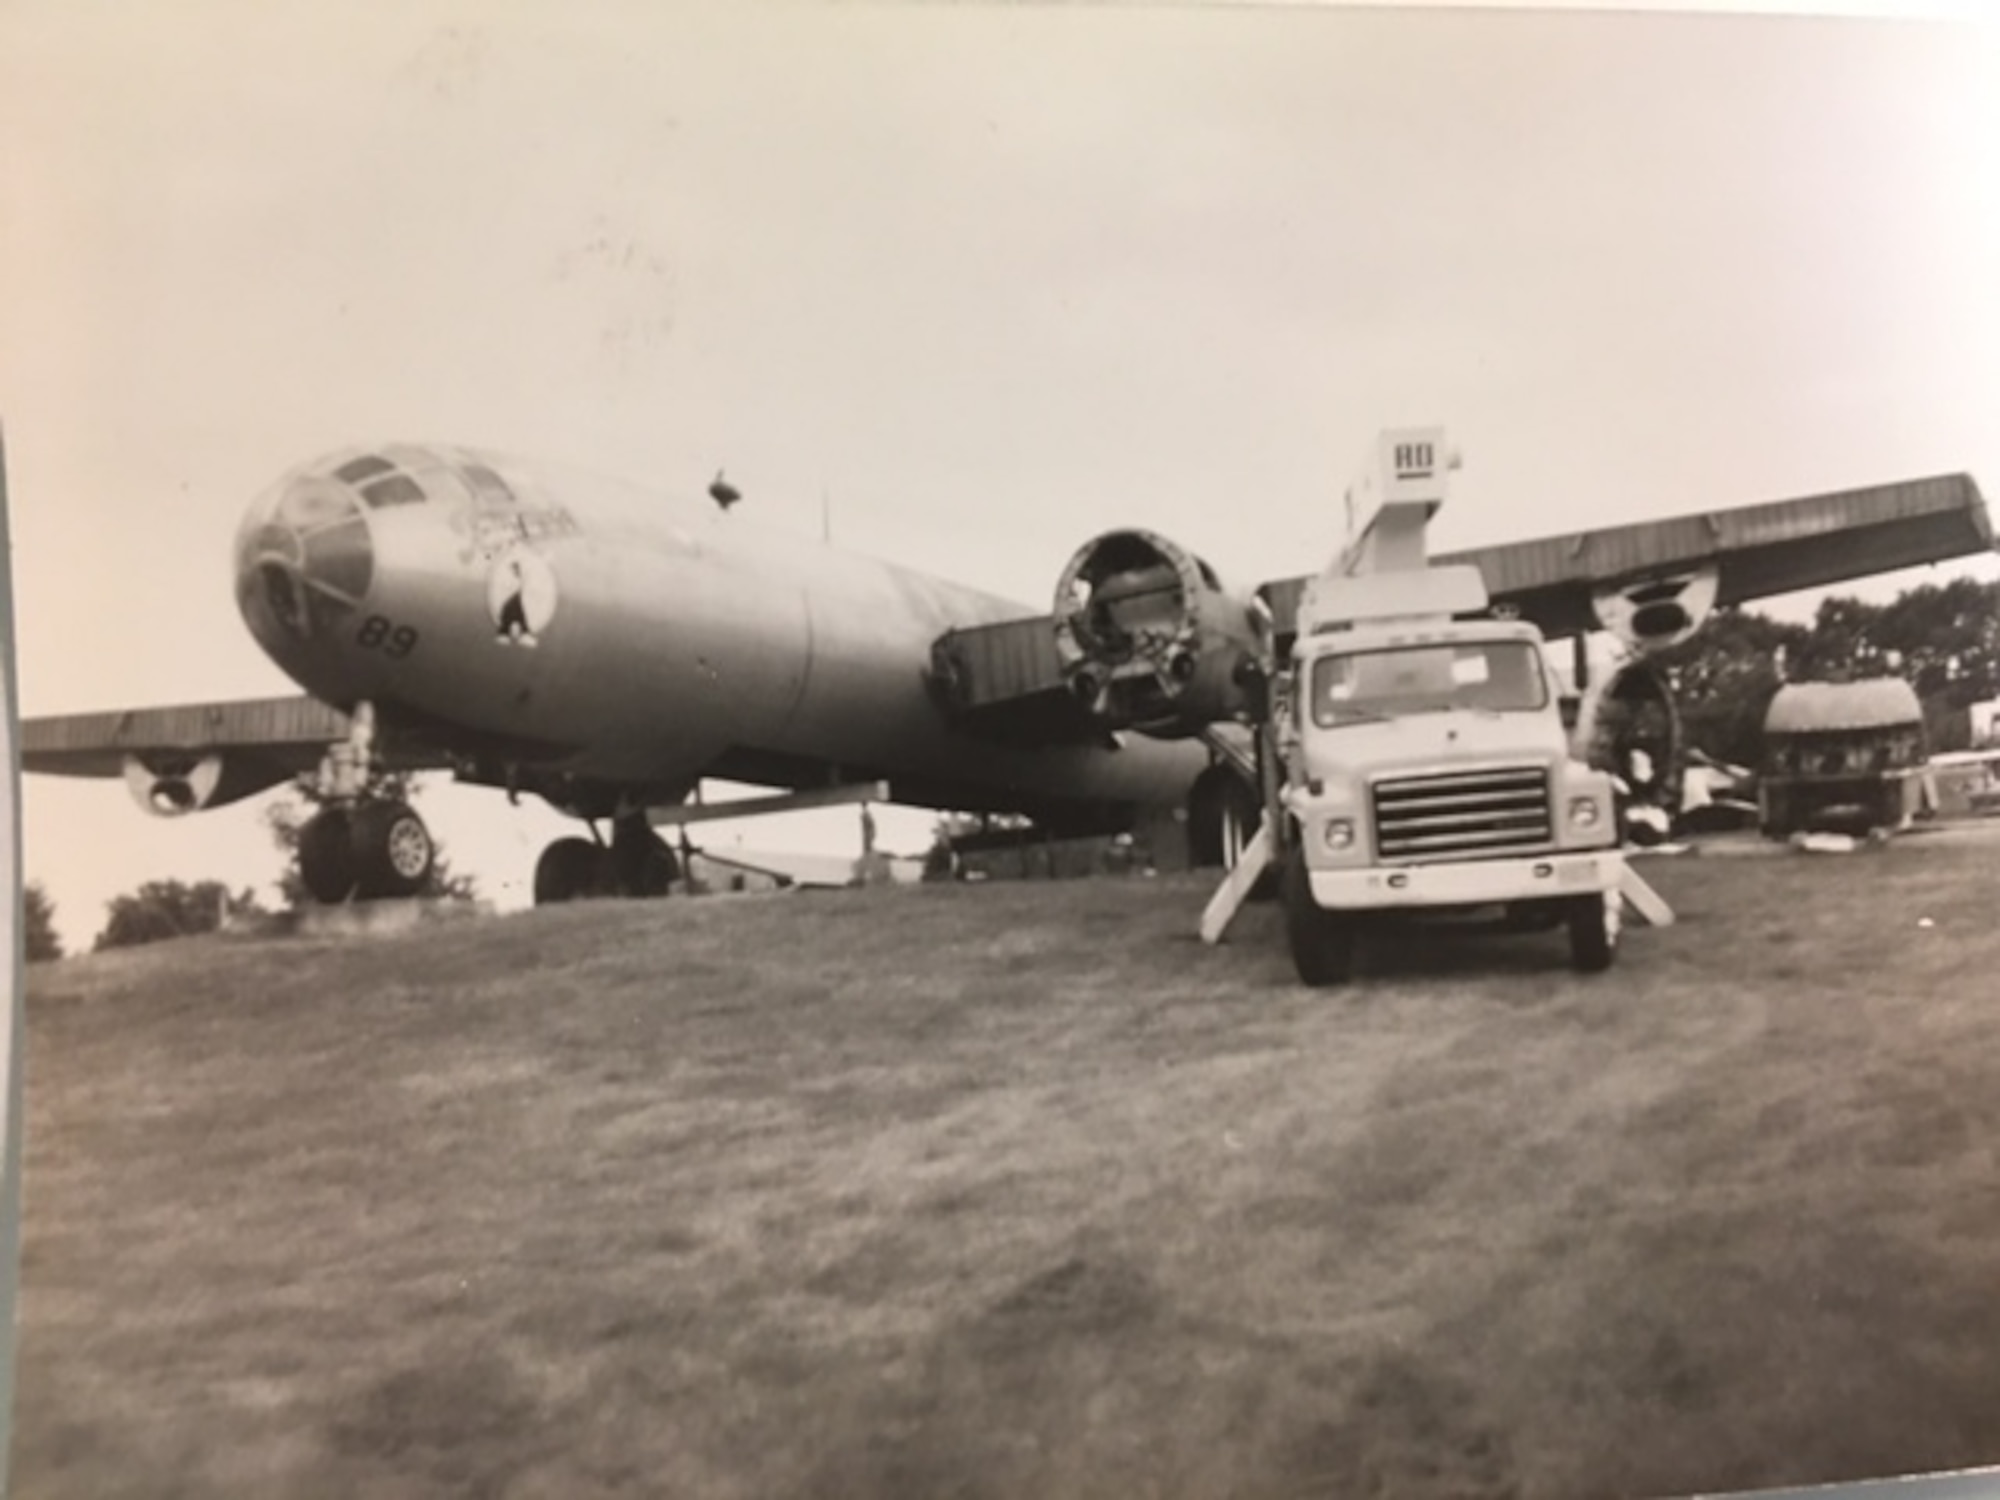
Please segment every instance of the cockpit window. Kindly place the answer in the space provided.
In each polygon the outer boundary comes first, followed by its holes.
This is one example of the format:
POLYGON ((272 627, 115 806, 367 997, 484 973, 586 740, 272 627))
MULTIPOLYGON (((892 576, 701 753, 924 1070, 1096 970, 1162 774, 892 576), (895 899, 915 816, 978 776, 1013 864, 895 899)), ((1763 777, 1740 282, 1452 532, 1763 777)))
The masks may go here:
POLYGON ((517 498, 511 488, 499 474, 488 466, 475 462, 468 462, 463 465, 463 472, 480 500, 512 505, 517 503, 517 498))
POLYGON ((362 488, 363 497, 370 506, 379 507, 423 502, 426 498, 425 492, 415 481, 400 473, 394 473, 362 488))
POLYGON ((347 462, 335 470, 335 476, 342 481, 351 484, 357 484, 374 477, 394 472, 395 465, 388 460, 376 455, 368 455, 347 462))
POLYGON ((248 532, 238 558, 240 587, 245 598, 260 598, 274 624, 294 635, 308 637, 344 628, 366 597, 374 574, 370 530, 361 504, 350 490, 321 478, 307 478, 289 486, 278 499, 267 521, 248 532))

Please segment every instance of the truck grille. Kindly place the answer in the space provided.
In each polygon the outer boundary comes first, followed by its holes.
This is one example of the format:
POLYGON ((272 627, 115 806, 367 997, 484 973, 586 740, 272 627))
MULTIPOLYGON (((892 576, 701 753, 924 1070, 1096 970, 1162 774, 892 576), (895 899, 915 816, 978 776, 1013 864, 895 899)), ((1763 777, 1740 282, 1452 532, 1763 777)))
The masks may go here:
POLYGON ((1380 857, 1387 859, 1430 860, 1454 857, 1498 856, 1544 849, 1554 840, 1547 772, 1544 767, 1532 766, 1457 772, 1377 781, 1372 791, 1380 857))

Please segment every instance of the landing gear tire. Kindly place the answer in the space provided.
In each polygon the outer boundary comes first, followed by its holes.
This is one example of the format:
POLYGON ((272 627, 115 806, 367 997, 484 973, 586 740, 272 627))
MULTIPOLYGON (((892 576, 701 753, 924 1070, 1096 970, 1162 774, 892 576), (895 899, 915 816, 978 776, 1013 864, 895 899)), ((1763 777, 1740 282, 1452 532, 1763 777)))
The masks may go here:
POLYGON ((616 897, 655 898, 667 895, 681 868, 673 851, 642 818, 622 818, 615 823, 609 846, 579 836, 559 840, 547 847, 537 863, 534 880, 535 905, 556 904, 575 900, 616 897))
POLYGON ((422 890, 433 869, 436 855, 435 845, 419 814, 401 802, 370 802, 356 809, 350 817, 350 851, 359 894, 371 898, 412 896, 422 890))
POLYGON ((1226 872, 1234 871, 1257 830, 1261 817, 1255 798, 1246 785, 1232 775, 1225 783, 1220 797, 1219 824, 1220 863, 1226 872))
MULTIPOLYGON (((1219 868, 1226 873, 1234 870, 1262 822, 1263 813, 1256 790, 1233 770, 1217 769, 1206 772, 1194 791, 1189 810, 1190 861, 1197 868, 1219 868)), ((1269 900, 1279 892, 1274 867, 1254 884, 1248 896, 1252 900, 1269 900)))
POLYGON ((318 903, 339 904, 355 893, 358 882, 353 855, 353 844, 348 809, 335 807, 323 809, 307 821, 299 830, 298 855, 301 880, 308 894, 318 903))
POLYGON ((620 819, 615 825, 609 853, 610 875, 618 895, 646 899, 666 896, 680 872, 679 862, 673 851, 651 826, 640 819, 620 819))
POLYGON ((1302 848, 1295 843, 1285 862, 1282 883, 1288 940, 1298 978, 1308 986, 1321 987, 1342 984, 1352 976, 1356 946, 1356 926, 1352 915, 1327 911, 1314 901, 1302 848))
POLYGON ((608 851, 589 839, 573 837, 555 841, 544 850, 537 863, 534 876, 534 902, 537 906, 562 903, 610 894, 608 851))
POLYGON ((1572 967, 1579 972, 1592 973, 1607 970, 1615 959, 1622 921, 1622 896, 1614 891, 1572 898, 1568 904, 1567 921, 1572 967))
POLYGON ((435 864, 435 845, 419 814, 402 802, 372 802, 350 807, 326 807, 300 828, 298 847, 300 877, 309 895, 321 904, 413 895, 422 890, 435 864))
MULTIPOLYGON (((1254 790, 1238 777, 1230 776, 1221 797, 1221 848, 1223 868, 1228 872, 1234 872, 1263 823, 1264 813, 1254 790)), ((1267 902, 1279 896, 1281 883, 1278 866, 1273 862, 1268 864, 1252 884, 1245 898, 1250 901, 1267 902)))
POLYGON ((1220 768, 1212 768, 1198 777, 1190 793, 1187 808, 1188 859, 1192 868, 1228 868, 1230 862, 1228 816, 1230 785, 1238 780, 1233 773, 1220 768))

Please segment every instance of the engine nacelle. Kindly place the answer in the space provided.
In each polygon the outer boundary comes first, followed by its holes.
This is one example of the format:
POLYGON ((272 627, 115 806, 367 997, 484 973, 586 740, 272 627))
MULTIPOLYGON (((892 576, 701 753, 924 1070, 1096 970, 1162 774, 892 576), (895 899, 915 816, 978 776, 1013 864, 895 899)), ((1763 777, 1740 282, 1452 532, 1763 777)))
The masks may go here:
POLYGON ((280 784, 289 775, 284 769, 246 762, 219 751, 155 752, 126 755, 123 765, 124 779, 134 798, 143 809, 158 816, 171 817, 237 802, 280 784))
POLYGON ((1645 655, 1664 650, 1690 639, 1712 611, 1718 594, 1719 572, 1715 563, 1710 562, 1674 574, 1628 579, 1620 583, 1598 585, 1593 591, 1593 611, 1600 626, 1630 649, 1645 655))
POLYGON ((1231 596, 1208 564, 1166 538, 1143 530, 1120 530, 1096 537, 1074 555, 1059 579, 1053 612, 1056 650, 1067 687, 1094 717, 1111 729, 1133 729, 1162 738, 1192 735, 1215 722, 1249 717, 1260 712, 1269 656, 1268 619, 1260 605, 1231 596))

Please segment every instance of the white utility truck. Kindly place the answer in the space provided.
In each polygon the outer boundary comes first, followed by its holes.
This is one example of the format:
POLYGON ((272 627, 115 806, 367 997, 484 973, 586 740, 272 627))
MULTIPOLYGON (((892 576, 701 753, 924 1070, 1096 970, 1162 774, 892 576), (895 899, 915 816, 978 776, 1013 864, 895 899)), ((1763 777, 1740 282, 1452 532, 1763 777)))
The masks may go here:
POLYGON ((1438 428, 1384 433, 1369 478, 1348 495, 1350 541, 1303 597, 1287 657, 1273 664, 1269 708, 1258 730, 1265 807, 1262 827, 1204 916, 1203 935, 1213 941, 1269 862, 1279 864, 1288 935, 1299 976, 1310 985, 1340 983, 1351 971, 1358 934, 1370 921, 1496 907, 1522 928, 1566 927, 1575 968, 1602 971, 1615 957, 1627 882, 1612 780, 1573 758, 1556 678, 1533 625, 1488 615, 1486 587, 1476 568, 1427 566, 1424 535, 1455 466, 1438 428))

